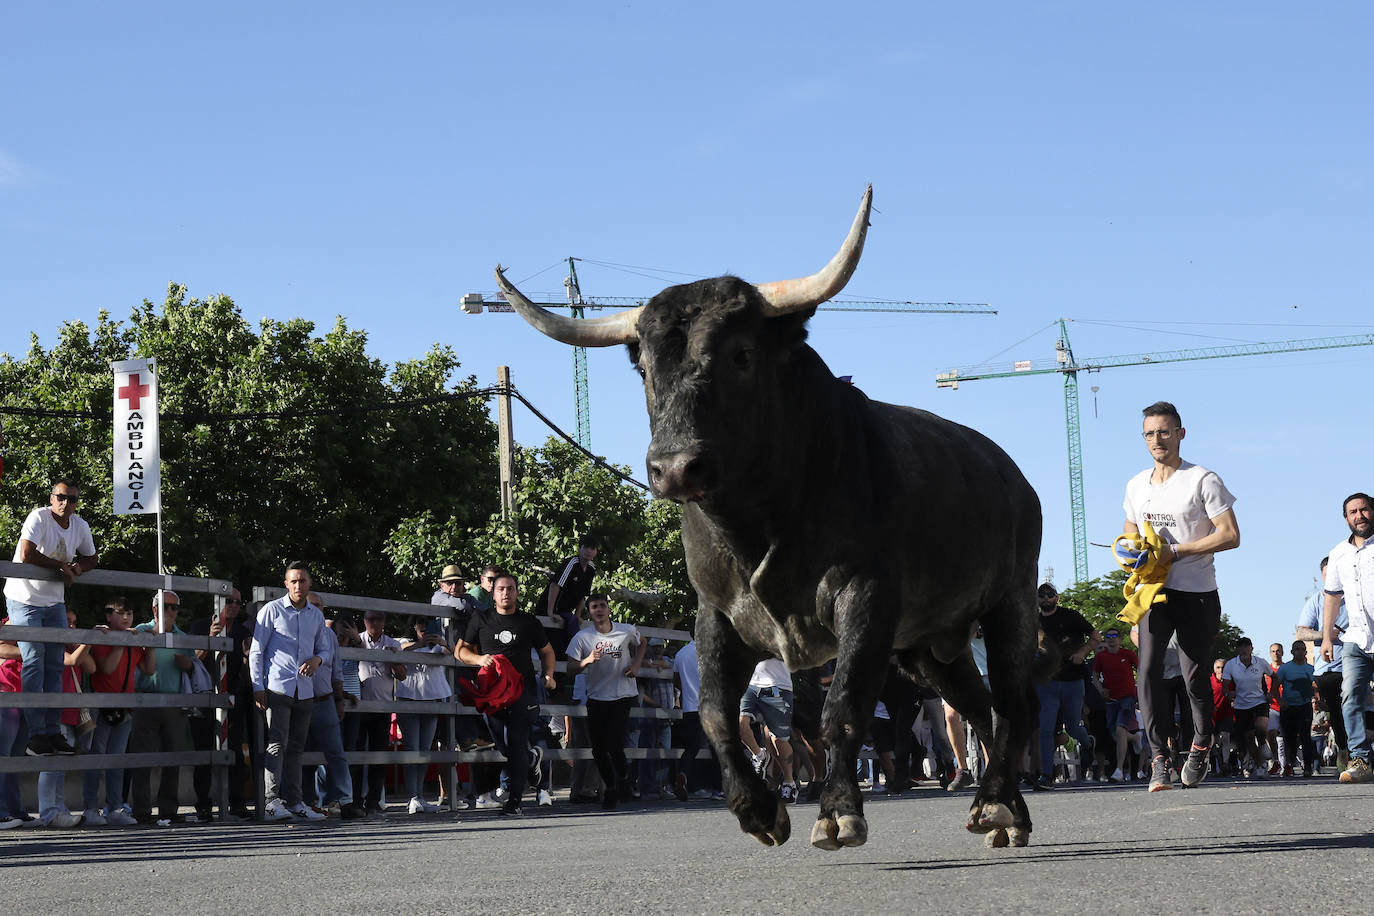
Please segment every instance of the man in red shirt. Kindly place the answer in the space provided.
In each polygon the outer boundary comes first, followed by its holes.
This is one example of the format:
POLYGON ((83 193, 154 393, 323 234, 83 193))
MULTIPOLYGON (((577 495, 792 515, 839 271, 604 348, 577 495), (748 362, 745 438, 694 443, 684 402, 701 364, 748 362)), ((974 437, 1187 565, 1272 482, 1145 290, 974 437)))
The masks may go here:
POLYGON ((1121 646, 1119 629, 1112 627, 1104 634, 1106 641, 1105 651, 1099 648, 1094 661, 1094 684, 1106 700, 1106 715, 1109 732, 1115 736, 1117 748, 1116 768, 1110 778, 1112 782, 1125 782, 1127 777, 1123 773, 1129 741, 1129 732, 1126 727, 1127 721, 1136 708, 1136 673, 1139 663, 1136 653, 1121 646))
POLYGON ((1225 690, 1223 675, 1225 663, 1224 659, 1215 659, 1213 666, 1213 673, 1210 679, 1213 693, 1214 717, 1214 734, 1218 739, 1220 757, 1214 763, 1213 770, 1216 775, 1229 775, 1230 746, 1234 723, 1234 709, 1231 701, 1225 690))

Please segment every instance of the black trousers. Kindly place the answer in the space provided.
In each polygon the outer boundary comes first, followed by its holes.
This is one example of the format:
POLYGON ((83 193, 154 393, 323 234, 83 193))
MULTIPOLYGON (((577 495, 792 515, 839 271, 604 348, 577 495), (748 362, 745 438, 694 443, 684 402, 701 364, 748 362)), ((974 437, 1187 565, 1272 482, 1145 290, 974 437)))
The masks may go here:
POLYGON ((1164 677, 1164 655, 1171 638, 1177 633, 1180 668, 1186 685, 1196 743, 1209 744, 1213 730, 1213 698, 1210 680, 1212 647, 1219 628, 1221 609, 1218 592, 1186 592, 1165 588, 1167 601, 1153 606, 1139 628, 1141 678, 1139 690, 1147 738, 1155 754, 1166 754, 1169 738, 1173 732, 1172 694, 1164 677))
MULTIPOLYGON (((360 721, 358 733, 358 751, 385 751, 390 749, 390 715, 386 713, 356 713, 360 721)), ((384 789, 386 764, 368 764, 366 768, 366 794, 362 794, 364 766, 352 765, 350 771, 354 789, 354 801, 373 807, 379 806, 384 789)))
POLYGON ((506 759, 507 786, 511 802, 518 804, 522 798, 528 784, 530 757, 530 739, 531 727, 537 718, 539 707, 536 691, 528 685, 520 700, 505 710, 487 715, 487 723, 496 747, 506 759))
POLYGON ((1317 677, 1315 683, 1318 694, 1325 705, 1329 714, 1331 730, 1337 750, 1348 752, 1348 735, 1341 704, 1342 676, 1341 671, 1328 671, 1317 677))
POLYGON ((593 756, 602 779, 605 792, 615 793, 627 774, 627 763, 624 751, 625 736, 630 710, 635 698, 627 697, 610 701, 586 700, 588 732, 593 756))
POLYGON ((1283 706, 1280 711, 1280 728, 1285 744, 1285 764, 1291 768, 1295 765, 1297 751, 1300 743, 1304 758, 1304 771, 1310 774, 1317 764, 1316 746, 1311 734, 1313 713, 1309 702, 1298 706, 1283 706))

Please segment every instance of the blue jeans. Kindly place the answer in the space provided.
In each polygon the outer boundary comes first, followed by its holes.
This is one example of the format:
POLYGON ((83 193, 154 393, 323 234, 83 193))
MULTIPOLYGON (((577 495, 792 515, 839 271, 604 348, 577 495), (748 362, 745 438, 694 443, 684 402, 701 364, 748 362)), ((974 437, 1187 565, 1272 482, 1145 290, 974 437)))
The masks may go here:
MULTIPOLYGON (((640 719, 639 748, 668 750, 672 747, 671 719, 640 719)), ((640 787, 642 793, 657 792, 667 783, 668 758, 646 759, 640 761, 640 787)))
MULTIPOLYGON (((22 689, 24 693, 61 693, 65 646, 59 643, 20 642, 22 689)), ((13 625, 61 628, 67 628, 66 608, 64 603, 43 607, 37 607, 7 598, 9 623, 13 625)), ((59 734, 62 709, 25 708, 23 713, 31 736, 59 734)))
POLYGON ((1370 763, 1370 740, 1365 727, 1364 710, 1371 675, 1374 671, 1374 657, 1349 643, 1345 643, 1342 650, 1342 712, 1348 736, 1348 750, 1351 758, 1359 757, 1370 763))
MULTIPOLYGON (((102 774, 105 781, 105 813, 113 812, 124 804, 123 789, 124 769, 115 769, 86 771, 83 778, 83 805, 86 810, 99 809, 99 791, 102 774)), ((113 726, 104 721, 98 709, 95 716, 97 725, 91 733, 90 751, 94 754, 105 754, 118 755, 126 752, 133 721, 131 712, 126 711, 122 722, 113 726)))
POLYGON ((1121 727, 1126 727, 1128 718, 1136 710, 1136 698, 1134 695, 1114 700, 1109 700, 1106 704, 1106 716, 1109 734, 1116 740, 1116 728, 1121 727))
POLYGON ((1037 687, 1040 701, 1040 772, 1042 776, 1052 776, 1054 771, 1054 742, 1056 721, 1062 718, 1066 733, 1075 739, 1082 749, 1087 747, 1091 740, 1081 721, 1085 684, 1083 680, 1053 680, 1037 687))
MULTIPOLYGON (((44 771, 39 774, 37 785, 40 821, 45 825, 51 824, 60 813, 71 813, 66 805, 65 790, 67 778, 67 771, 44 771)), ((78 736, 74 726, 59 724, 61 735, 78 751, 86 751, 89 747, 91 732, 78 736)))
MULTIPOLYGON (((407 751, 428 751, 432 748, 438 722, 437 715, 424 715, 412 713, 398 713, 397 718, 402 738, 402 750, 407 751)), ((428 763, 403 765, 405 787, 409 798, 422 798, 424 776, 428 763)))
MULTIPOLYGON (((325 757, 323 786, 321 787, 318 779, 313 780, 321 805, 326 808, 332 803, 348 804, 353 801, 352 781, 343 742, 341 724, 338 718, 336 705, 331 698, 323 702, 316 702, 311 717, 307 747, 320 751, 325 757)), ((303 790, 306 784, 303 780, 303 790)))
MULTIPOLYGON (((24 756, 28 737, 28 730, 21 709, 17 707, 0 707, 0 756, 24 756)), ((0 773, 0 817, 6 818, 16 816, 26 812, 23 806, 19 788, 19 773, 0 773)))

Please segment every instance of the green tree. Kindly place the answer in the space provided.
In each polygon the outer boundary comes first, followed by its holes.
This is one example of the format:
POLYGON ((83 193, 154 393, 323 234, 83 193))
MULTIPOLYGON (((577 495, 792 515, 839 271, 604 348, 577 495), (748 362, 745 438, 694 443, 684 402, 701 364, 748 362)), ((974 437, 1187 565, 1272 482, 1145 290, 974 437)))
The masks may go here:
POLYGON ((45 351, 35 338, 24 359, 0 359, 0 402, 7 406, 88 412, 98 419, 10 416, 6 424, 7 466, 0 488, 0 543, 14 543, 26 512, 42 503, 52 477, 71 474, 83 485, 82 513, 92 525, 104 567, 154 571, 156 554, 152 516, 111 516, 110 473, 112 378, 110 361, 155 356, 159 365, 165 563, 170 572, 231 578, 242 586, 279 584, 285 561, 302 558, 314 566, 320 590, 383 595, 428 595, 428 585, 400 575, 381 550, 391 530, 407 522, 418 506, 459 526, 480 525, 495 507, 495 431, 480 395, 379 412, 348 409, 358 405, 473 393, 475 379, 454 379, 460 364, 452 349, 436 345, 421 357, 389 367, 367 355, 365 333, 350 329, 341 318, 322 336, 308 320, 264 321, 254 330, 227 296, 188 300, 186 288, 172 283, 161 309, 146 300, 125 325, 100 311, 94 330, 78 320, 61 325, 56 346, 45 351), (224 418, 246 412, 295 416, 224 418))
POLYGON ((517 449, 516 512, 508 521, 495 512, 482 526, 467 529, 434 513, 422 513, 400 524, 387 541, 386 551, 399 573, 415 576, 430 575, 436 559, 457 564, 470 576, 489 563, 512 571, 520 579, 523 604, 532 610, 549 574, 561 560, 576 553, 579 537, 591 533, 602 539, 595 589, 609 591, 614 586, 661 594, 664 600, 648 609, 621 603, 615 609, 617 618, 642 623, 661 623, 679 619, 696 601, 687 579, 680 532, 680 510, 671 502, 648 500, 640 489, 587 460, 583 454, 560 439, 550 438, 542 448, 517 449))
MULTIPOLYGON (((1097 578, 1076 583, 1063 589, 1060 594, 1060 604, 1078 611, 1100 632, 1105 632, 1108 627, 1120 627, 1125 639, 1129 628, 1116 619, 1117 614, 1125 605, 1123 590, 1129 574, 1124 570, 1118 569, 1097 578)), ((1213 647, 1213 658, 1230 658, 1236 654, 1236 644, 1243 634, 1242 630, 1234 625, 1223 611, 1218 635, 1213 647)))

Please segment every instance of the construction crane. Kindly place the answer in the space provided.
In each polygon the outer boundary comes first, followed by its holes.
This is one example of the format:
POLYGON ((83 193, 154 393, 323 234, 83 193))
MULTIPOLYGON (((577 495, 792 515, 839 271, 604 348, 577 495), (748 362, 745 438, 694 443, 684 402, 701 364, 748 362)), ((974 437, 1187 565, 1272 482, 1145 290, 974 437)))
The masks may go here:
POLYGON ((1014 361, 1009 368, 1002 364, 952 370, 936 376, 937 387, 957 390, 961 382, 979 380, 1059 373, 1064 377, 1064 389, 1071 515, 1073 528, 1075 583, 1088 579, 1086 526, 1077 376, 1079 372, 1096 372, 1106 368, 1367 346, 1374 345, 1374 334, 1243 344, 1210 348, 1191 349, 1080 359, 1075 358, 1067 332, 1067 318, 1058 320, 1059 334, 1053 359, 1014 361))
MULTIPOLYGON (((840 300, 831 300, 818 307, 828 311, 863 312, 893 312, 939 314, 972 314, 995 315, 996 310, 982 303, 840 300)), ((543 308, 569 308, 574 319, 584 318, 587 309, 598 310, 605 307, 626 308, 644 305, 651 297, 599 297, 595 300, 583 298, 574 266, 578 258, 567 257, 568 275, 564 280, 566 302, 532 301, 543 308)), ((574 386, 576 417, 576 441, 585 449, 591 450, 591 423, 586 348, 578 346, 573 348, 574 386)), ((504 313, 514 311, 501 294, 477 292, 464 295, 459 303, 466 314, 481 314, 484 308, 490 312, 504 313)))

